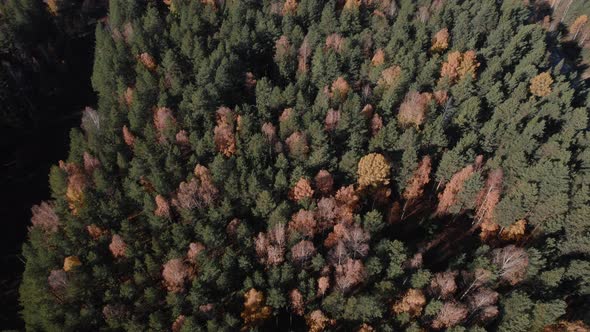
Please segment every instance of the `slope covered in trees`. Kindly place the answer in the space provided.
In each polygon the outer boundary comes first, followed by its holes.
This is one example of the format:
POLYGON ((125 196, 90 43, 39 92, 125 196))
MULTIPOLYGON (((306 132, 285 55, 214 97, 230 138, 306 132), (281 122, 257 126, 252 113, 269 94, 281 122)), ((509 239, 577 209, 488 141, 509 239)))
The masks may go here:
POLYGON ((24 317, 29 330, 170 330, 174 331, 260 329, 395 331, 445 330, 556 331, 585 327, 590 321, 590 269, 588 89, 573 63, 561 58, 563 45, 537 22, 534 3, 519 1, 316 1, 201 1, 175 0, 154 2, 111 0, 109 18, 97 27, 93 86, 99 96, 98 109, 86 108, 80 129, 72 130, 70 156, 50 170, 52 200, 34 207, 29 240, 22 249, 27 263, 20 294, 24 317))
POLYGON ((1 0, 0 5, 0 169, 1 177, 0 196, 3 202, 0 208, 0 214, 5 221, 0 244, 0 259, 2 266, 0 274, 0 326, 4 329, 22 329, 24 325, 18 314, 18 286, 25 265, 20 254, 22 245, 26 238, 31 205, 49 197, 49 189, 47 185, 47 170, 58 160, 67 156, 70 129, 79 124, 79 114, 85 105, 95 103, 96 98, 90 83, 90 76, 92 72, 95 19, 106 15, 106 0, 62 0, 57 11, 50 14, 42 0, 1 0))

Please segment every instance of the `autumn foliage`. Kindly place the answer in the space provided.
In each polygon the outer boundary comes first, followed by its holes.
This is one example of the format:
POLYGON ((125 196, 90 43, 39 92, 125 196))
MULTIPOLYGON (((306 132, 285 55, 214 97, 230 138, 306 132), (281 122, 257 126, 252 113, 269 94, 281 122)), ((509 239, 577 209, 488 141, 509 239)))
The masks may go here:
POLYGON ((115 233, 112 237, 111 243, 109 245, 109 249, 113 257, 117 258, 121 257, 125 257, 125 253, 127 248, 127 246, 120 235, 116 234, 115 233))
POLYGON ((441 52, 447 49, 448 48, 449 38, 449 33, 447 28, 443 28, 437 32, 432 40, 431 46, 430 50, 433 52, 441 52))
POLYGON ((488 175, 485 186, 478 195, 477 200, 476 216, 475 221, 477 223, 481 223, 482 232, 480 237, 486 238, 497 230, 498 226, 495 220, 494 210, 500 199, 502 190, 503 172, 501 169, 496 169, 491 171, 488 175))
POLYGON ((166 289, 171 292, 182 292, 184 289, 185 283, 188 279, 189 275, 189 268, 180 258, 176 258, 168 261, 164 264, 162 272, 162 276, 166 289))
POLYGON ((69 256, 64 259, 63 268, 64 271, 68 272, 81 265, 82 265, 81 261, 80 260, 77 256, 69 256))
POLYGON ((432 327, 436 329, 452 327, 458 324, 466 318, 468 314, 468 310, 465 305, 459 303, 451 302, 446 302, 441 309, 432 323, 432 327))
POLYGON ((538 97, 544 97, 550 94, 552 90, 551 86, 553 82, 551 75, 547 72, 542 72, 544 73, 539 74, 531 79, 530 86, 530 92, 534 95, 538 97))
POLYGON ((379 79, 377 83, 377 85, 384 88, 388 88, 395 87, 399 81, 400 77, 402 73, 401 67, 397 66, 392 66, 388 68, 387 68, 381 73, 381 77, 379 79))
POLYGON ((452 52, 448 54, 447 61, 442 65, 441 72, 441 78, 448 78, 452 82, 456 82, 463 79, 468 75, 475 79, 477 69, 480 65, 478 61, 474 50, 470 50, 463 53, 456 51, 452 52))
POLYGON ((414 91, 410 91, 406 96, 403 102, 400 106, 399 111, 397 118, 399 123, 403 126, 407 126, 411 125, 418 127, 424 123, 430 102, 432 99, 432 94, 428 93, 421 93, 414 91))
POLYGON ((358 182, 361 189, 367 187, 376 187, 389 184, 390 169, 390 165, 383 155, 376 153, 371 153, 361 158, 358 164, 358 169, 357 173, 358 177, 358 182))
POLYGON ((43 201, 39 205, 35 205, 31 208, 32 214, 31 222, 34 228, 38 228, 46 232, 51 233, 57 232, 58 228, 60 225, 59 217, 55 212, 52 205, 50 203, 43 201))
POLYGON ((310 181, 304 178, 300 178, 290 192, 289 195, 290 198, 295 201, 300 201, 307 198, 311 198, 313 196, 314 192, 314 191, 311 186, 310 181))
POLYGON ((272 312, 271 307, 265 305, 265 298, 262 292, 253 288, 244 294, 244 308, 241 314, 244 324, 242 330, 243 331, 247 330, 256 326, 264 321, 269 318, 272 312))
POLYGON ((409 289, 403 296, 402 298, 393 305, 393 311, 396 313, 407 313, 411 316, 420 316, 424 307, 426 303, 426 299, 424 295, 421 290, 417 289, 409 289))
POLYGON ((468 165, 453 175, 445 187, 444 191, 439 195, 439 201, 438 206, 436 210, 436 214, 441 215, 446 214, 449 208, 456 203, 457 196, 463 187, 464 183, 472 176, 475 170, 473 165, 468 165))
POLYGON ((234 115, 230 108, 222 107, 217 110, 217 124, 214 130, 214 138, 216 146, 219 152, 223 153, 227 157, 228 157, 234 154, 236 150, 236 140, 234 132, 233 124, 234 120, 234 115))
MULTIPOLYGON (((241 331, 474 331, 581 330, 583 326, 571 320, 586 318, 590 184, 588 179, 587 86, 582 72, 590 28, 579 1, 483 1, 305 0, 231 1, 218 0, 86 1, 82 11, 71 1, 49 1, 58 8, 56 19, 25 24, 33 0, 1 1, 0 8, 14 8, 0 19, 1 43, 11 55, 0 71, 0 97, 7 111, 31 104, 36 107, 48 98, 26 98, 34 84, 11 94, 3 79, 25 78, 57 59, 67 74, 72 60, 62 56, 63 46, 18 41, 17 35, 33 35, 37 24, 69 24, 71 15, 84 15, 88 5, 110 2, 109 15, 83 24, 96 36, 91 84, 98 99, 78 113, 81 128, 72 128, 67 158, 49 170, 50 199, 32 207, 31 226, 21 254, 27 266, 19 289, 26 330, 241 331), (20 56, 26 66, 15 66, 20 56)), ((16 142, 45 123, 25 117, 16 142)), ((46 97, 60 91, 59 75, 43 84, 51 88, 46 97)), ((20 155, 6 154, 8 168, 19 167, 20 155)), ((9 181, 25 192, 36 187, 16 178, 9 181)), ((46 119, 63 119, 49 104, 46 119)), ((76 99, 84 95, 65 89, 76 99)))
POLYGON ((423 157, 419 164, 412 177, 409 181, 403 193, 403 198, 407 201, 411 201, 416 199, 422 196, 424 191, 424 187, 430 182, 431 163, 431 159, 428 155, 423 157))
POLYGON ((507 247, 494 249, 493 253, 493 262, 498 267, 499 271, 498 273, 501 279, 512 285, 514 285, 523 280, 526 275, 529 260, 527 252, 522 248, 511 245, 505 246, 507 247))

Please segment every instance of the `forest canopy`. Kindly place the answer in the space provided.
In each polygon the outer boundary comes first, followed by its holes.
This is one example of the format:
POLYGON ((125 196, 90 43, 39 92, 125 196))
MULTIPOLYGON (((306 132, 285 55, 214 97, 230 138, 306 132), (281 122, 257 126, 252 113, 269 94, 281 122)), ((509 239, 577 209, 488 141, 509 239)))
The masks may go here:
MULTIPOLYGON (((588 82, 582 78, 582 55, 572 58, 567 43, 587 28, 583 19, 572 28, 542 15, 553 8, 551 1, 439 0, 288 0, 284 1, 192 0, 137 1, 110 0, 108 16, 97 25, 92 82, 99 103, 82 111, 81 126, 71 131, 69 156, 50 169, 51 200, 34 205, 29 237, 22 250, 27 263, 19 293, 27 331, 241 331, 258 330, 361 331, 588 331, 590 322, 590 140, 588 129, 588 82)), ((59 1, 47 1, 49 11, 59 12, 59 1)))

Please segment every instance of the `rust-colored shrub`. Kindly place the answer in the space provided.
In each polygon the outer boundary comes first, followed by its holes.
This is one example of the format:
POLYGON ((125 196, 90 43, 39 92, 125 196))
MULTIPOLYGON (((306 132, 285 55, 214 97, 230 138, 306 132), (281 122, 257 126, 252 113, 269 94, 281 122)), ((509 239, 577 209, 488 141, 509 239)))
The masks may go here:
POLYGON ((576 18, 569 28, 569 33, 572 40, 576 40, 582 30, 588 21, 588 16, 584 14, 576 18))
POLYGON ((246 71, 244 84, 246 88, 250 90, 254 88, 255 88, 257 81, 253 73, 251 72, 247 72, 246 71))
POLYGON ((319 296, 323 296, 326 292, 327 290, 330 286, 330 280, 328 276, 321 276, 317 281, 318 286, 318 290, 317 292, 319 296))
POLYGON ((434 91, 433 95, 434 99, 439 106, 445 105, 448 100, 448 92, 445 90, 436 90, 438 91, 434 91))
POLYGON ((365 118, 370 119, 372 118, 373 114, 373 106, 370 104, 366 104, 361 111, 361 113, 365 118))
POLYGON ((502 190, 503 173, 501 169, 496 169, 489 172, 485 185, 478 195, 476 201, 476 210, 475 223, 481 223, 481 237, 486 238, 497 231, 499 227, 495 222, 495 217, 494 212, 496 206, 499 202, 502 190))
POLYGON ((308 71, 308 67, 309 57, 311 56, 312 50, 309 44, 309 41, 306 35, 298 51, 298 71, 305 73, 308 71))
POLYGON ((275 43, 275 53, 274 57, 275 61, 279 61, 283 59, 290 54, 291 50, 291 45, 287 37, 288 36, 282 35, 275 43))
POLYGON ((357 208, 359 200, 359 197, 353 185, 342 187, 336 192, 335 198, 338 205, 340 209, 339 213, 339 217, 344 218, 342 208, 346 208, 351 211, 351 212, 357 208))
POLYGON ((276 127, 270 122, 265 122, 262 127, 262 131, 269 143, 274 143, 277 139, 277 134, 276 127))
POLYGON ((173 115, 172 110, 166 107, 159 107, 154 110, 153 119, 154 125, 156 129, 158 134, 158 138, 161 142, 165 139, 164 135, 167 128, 176 124, 176 120, 173 115))
POLYGON ((176 143, 182 146, 190 146, 190 142, 188 132, 185 130, 181 130, 175 135, 176 143))
POLYGON ((134 89, 131 87, 127 87, 126 91, 125 89, 124 98, 125 104, 129 107, 131 106, 133 101, 134 89))
POLYGON ((52 270, 49 275, 47 279, 48 284, 52 291, 60 293, 64 291, 67 286, 68 282, 68 277, 66 272, 62 269, 57 269, 59 270, 52 270))
POLYGON ((234 114, 229 108, 225 107, 220 107, 216 113, 217 120, 217 124, 214 129, 214 139, 217 150, 227 157, 229 157, 235 153, 237 148, 236 144, 236 140, 234 130, 234 114))
POLYGON ((88 180, 87 182, 86 176, 82 169, 77 165, 73 163, 66 163, 60 160, 59 164, 60 168, 64 170, 68 175, 68 182, 66 190, 66 198, 69 204, 69 207, 72 212, 72 214, 77 215, 78 211, 84 204, 84 191, 88 185, 88 180))
POLYGON ((554 324, 547 326, 543 329, 543 332, 590 332, 590 328, 584 322, 580 321, 566 321, 562 320, 554 324))
POLYGON ((172 332, 180 332, 185 322, 186 318, 184 315, 179 315, 175 320, 173 323, 171 328, 172 332))

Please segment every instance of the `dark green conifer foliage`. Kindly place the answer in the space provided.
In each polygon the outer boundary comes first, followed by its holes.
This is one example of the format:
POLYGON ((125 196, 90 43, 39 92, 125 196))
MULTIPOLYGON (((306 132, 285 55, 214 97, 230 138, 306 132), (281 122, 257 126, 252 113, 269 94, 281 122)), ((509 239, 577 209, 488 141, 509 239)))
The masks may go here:
POLYGON ((36 215, 23 251, 27 264, 21 291, 24 318, 29 330, 305 330, 365 330, 538 331, 559 321, 588 321, 589 212, 587 83, 577 76, 575 63, 558 64, 563 44, 533 21, 535 7, 518 1, 262 1, 179 1, 149 2, 111 0, 109 19, 97 26, 93 86, 99 98, 95 125, 72 131, 69 161, 50 169, 52 201, 45 213, 36 215), (543 97, 530 92, 530 79, 545 71, 552 76, 551 92, 543 97), (432 36, 445 27, 450 32, 448 47, 440 52, 430 51, 432 36), (412 103, 417 121, 398 121, 402 103, 412 103), (426 155, 432 163, 426 171, 419 165, 426 155), (41 225, 59 221, 56 230, 41 225), (387 68, 401 69, 393 78, 387 68), (420 101, 413 101, 411 91, 419 93, 420 101))

